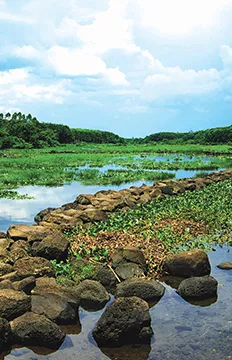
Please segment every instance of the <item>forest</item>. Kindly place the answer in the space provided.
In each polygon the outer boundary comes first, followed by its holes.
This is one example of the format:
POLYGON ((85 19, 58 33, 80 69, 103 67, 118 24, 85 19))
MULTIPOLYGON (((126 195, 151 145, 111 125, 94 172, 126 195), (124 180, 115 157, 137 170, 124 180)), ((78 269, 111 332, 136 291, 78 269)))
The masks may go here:
POLYGON ((9 112, 5 114, 0 113, 0 149, 18 149, 37 148, 52 147, 67 144, 78 144, 82 142, 100 144, 127 144, 131 143, 150 144, 154 143, 177 144, 199 144, 203 145, 224 144, 232 144, 232 126, 221 127, 193 132, 194 131, 184 132, 160 132, 152 134, 143 138, 133 138, 127 139, 108 131, 94 130, 75 128, 71 128, 66 125, 42 122, 30 114, 25 115, 20 112, 11 114, 9 112))

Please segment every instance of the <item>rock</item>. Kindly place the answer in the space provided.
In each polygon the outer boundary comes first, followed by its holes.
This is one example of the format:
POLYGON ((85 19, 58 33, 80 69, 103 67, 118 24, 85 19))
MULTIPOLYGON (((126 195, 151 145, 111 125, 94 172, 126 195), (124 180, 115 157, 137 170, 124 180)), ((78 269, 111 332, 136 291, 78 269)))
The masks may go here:
POLYGON ((37 277, 46 276, 55 276, 55 270, 53 266, 49 260, 39 257, 26 257, 16 261, 14 265, 14 270, 17 271, 18 276, 23 279, 24 278, 31 276, 37 277))
POLYGON ((2 276, 12 272, 13 268, 10 264, 7 264, 3 262, 0 262, 0 276, 2 276))
POLYGON ((13 283, 9 280, 4 280, 0 282, 0 287, 1 291, 3 289, 14 289, 13 283))
POLYGON ((10 325, 6 319, 0 318, 0 351, 1 353, 9 342, 11 338, 11 330, 10 325))
POLYGON ((42 315, 44 315, 50 319, 58 324, 71 324, 79 322, 77 309, 78 310, 76 302, 70 298, 68 299, 61 295, 52 293, 39 293, 41 294, 32 295, 31 300, 32 308, 32 312, 42 315))
POLYGON ((108 293, 101 283, 98 282, 93 280, 85 280, 79 284, 75 289, 76 294, 79 296, 80 300, 80 305, 84 308, 88 310, 95 309, 100 309, 104 307, 106 303, 110 300, 110 297, 108 293))
POLYGON ((6 257, 7 253, 7 251, 11 243, 11 240, 4 238, 0 238, 0 258, 2 258, 6 257))
POLYGON ((147 301, 151 301, 162 297, 165 291, 165 289, 163 285, 154 280, 140 279, 129 279, 117 285, 116 293, 116 297, 127 297, 136 296, 142 299, 147 301))
POLYGON ((92 222, 103 221, 107 219, 107 214, 103 211, 98 209, 92 208, 84 210, 81 214, 80 217, 83 221, 84 222, 92 222))
POLYGON ((0 282, 2 282, 8 280, 13 282, 14 281, 18 281, 19 279, 19 275, 18 277, 17 271, 13 271, 13 272, 6 274, 0 277, 0 282))
POLYGON ((147 269, 146 261, 142 251, 140 249, 133 247, 129 247, 127 248, 119 248, 113 253, 111 257, 112 261, 112 265, 115 269, 119 265, 124 264, 128 262, 131 262, 137 264, 142 268, 145 273, 147 269))
POLYGON ((123 280, 129 279, 135 277, 144 277, 145 274, 144 273, 140 266, 138 264, 130 262, 124 264, 122 264, 116 267, 115 271, 119 278, 123 280))
POLYGON ((230 262, 226 262, 222 263, 216 266, 219 268, 225 270, 232 270, 232 263, 230 262))
POLYGON ((17 291, 9 289, 5 289, 7 290, 0 290, 0 317, 6 318, 7 320, 11 320, 23 314, 31 309, 31 298, 22 292, 17 291))
POLYGON ((11 263, 15 263, 18 259, 29 256, 29 255, 31 251, 31 247, 29 243, 27 241, 23 240, 19 240, 15 242, 12 245, 8 254, 8 258, 11 263))
POLYGON ((91 204, 91 200, 95 197, 93 195, 87 194, 81 194, 76 198, 75 202, 82 205, 87 205, 91 204))
POLYGON ((57 209, 55 208, 49 207, 41 211, 34 217, 34 221, 38 224, 42 221, 43 221, 44 217, 49 214, 53 211, 57 209))
POLYGON ((32 294, 34 295, 47 294, 55 294, 61 296, 66 300, 72 304, 75 302, 75 307, 78 307, 80 303, 80 299, 74 287, 62 286, 56 283, 56 279, 54 278, 42 277, 36 279, 36 287, 32 290, 32 294))
POLYGON ((31 242, 36 241, 40 241, 45 237, 51 233, 51 229, 38 225, 28 226, 30 225, 14 225, 10 226, 7 232, 7 236, 15 241, 20 240, 30 241, 31 242))
POLYGON ((206 253, 203 250, 197 249, 196 250, 188 251, 173 255, 169 255, 164 261, 163 267, 163 271, 171 275, 182 277, 200 276, 209 275, 211 269, 208 257, 206 253))
POLYGON ((38 243, 34 243, 32 247, 32 253, 34 256, 38 256, 43 257, 49 260, 51 260, 55 259, 59 261, 67 259, 68 251, 70 245, 69 241, 66 239, 61 235, 57 233, 53 235, 49 235, 42 240, 42 241, 38 243))
POLYGON ((36 283, 35 277, 31 276, 29 277, 24 279, 20 281, 14 282, 13 282, 12 286, 13 284, 14 289, 18 291, 22 291, 27 294, 30 295, 33 288, 35 287, 36 283))
POLYGON ((94 269, 94 273, 92 277, 90 278, 93 280, 99 281, 105 288, 110 289, 116 286, 117 280, 115 276, 111 270, 103 266, 98 266, 94 269))
POLYGON ((143 300, 137 297, 122 298, 117 299, 107 307, 105 311, 99 320, 93 332, 93 336, 99 347, 118 347, 126 344, 149 343, 153 332, 150 325, 151 321, 148 304, 143 300))
POLYGON ((193 277, 183 280, 180 284, 177 291, 182 297, 187 299, 190 298, 206 299, 215 297, 217 294, 217 287, 218 283, 215 278, 214 278, 210 276, 205 276, 201 277, 193 277))
POLYGON ((12 331, 13 336, 15 343, 26 345, 42 346, 47 348, 58 349, 64 341, 65 335, 63 331, 54 323, 46 317, 42 315, 35 314, 31 312, 28 312, 23 315, 12 321, 10 324, 12 331))

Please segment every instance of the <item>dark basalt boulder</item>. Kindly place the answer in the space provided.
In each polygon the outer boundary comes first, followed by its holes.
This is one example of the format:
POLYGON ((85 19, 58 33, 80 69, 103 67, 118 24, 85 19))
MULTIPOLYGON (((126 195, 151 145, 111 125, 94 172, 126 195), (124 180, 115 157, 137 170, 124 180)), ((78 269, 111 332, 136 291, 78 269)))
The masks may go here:
POLYGON ((49 260, 53 260, 55 259, 59 261, 67 259, 68 251, 70 245, 69 241, 63 237, 60 233, 55 233, 51 235, 46 236, 41 242, 35 242, 32 247, 32 252, 33 256, 36 256, 43 257, 49 260))
POLYGON ((122 298, 117 299, 107 307, 105 311, 99 320, 93 332, 93 336, 99 347, 116 347, 128 344, 150 343, 150 340, 153 333, 152 329, 150 325, 151 321, 148 304, 143 300, 137 297, 122 298))
POLYGON ((203 299, 212 298, 216 296, 217 296, 217 289, 218 283, 216 279, 210 276, 204 276, 202 277, 194 277, 183 280, 180 284, 177 291, 183 298, 188 299, 194 298, 195 299, 203 299))
POLYGON ((147 269, 147 266, 145 258, 143 253, 140 249, 133 247, 129 247, 127 248, 119 248, 113 253, 111 257, 112 261, 112 265, 115 269, 116 268, 120 265, 130 262, 134 263, 140 266, 144 273, 147 269))
POLYGON ((111 270, 103 266, 96 266, 94 270, 93 274, 91 278, 93 280, 99 281, 106 289, 110 289, 116 286, 117 280, 115 276, 111 270))
POLYGON ((121 264, 115 268, 115 271, 118 276, 121 280, 125 280, 136 277, 144 277, 145 274, 144 273, 140 266, 138 264, 130 262, 122 264, 121 264))
POLYGON ((31 299, 32 309, 31 307, 32 312, 42 315, 44 315, 48 318, 54 322, 58 324, 71 324, 79 322, 78 313, 78 308, 76 302, 70 298, 60 295, 62 294, 48 293, 41 293, 43 292, 32 295, 31 299))
POLYGON ((5 319, 4 318, 0 318, 0 352, 2 352, 5 348, 6 346, 9 342, 11 338, 11 330, 9 322, 5 319))
POLYGON ((163 267, 164 272, 174 276, 184 277, 185 278, 193 276, 200 276, 209 275, 211 269, 208 257, 206 253, 203 250, 198 249, 189 251, 167 256, 164 262, 163 267))
POLYGON ((0 291, 0 317, 2 317, 8 320, 11 320, 23 314, 31 309, 31 301, 30 297, 25 294, 25 293, 10 289, 5 289, 1 290, 0 291))
POLYGON ((85 280, 79 284, 75 289, 75 292, 80 299, 80 305, 87 310, 93 310, 102 309, 105 305, 110 299, 110 297, 108 293, 104 287, 100 282, 92 280, 85 280))
POLYGON ((43 315, 35 314, 31 312, 28 312, 23 315, 10 322, 10 324, 12 331, 14 342, 19 344, 28 345, 42 346, 48 348, 54 349, 58 349, 64 341, 65 337, 65 333, 53 322, 43 315))
POLYGON ((165 287, 156 281, 155 280, 139 279, 129 279, 117 285, 116 293, 116 297, 127 297, 136 296, 144 300, 149 301, 155 300, 162 297, 165 291, 165 287))
POLYGON ((18 276, 22 279, 30 276, 39 277, 44 276, 48 276, 50 277, 55 276, 55 269, 49 260, 46 259, 41 257, 26 257, 21 259, 17 260, 13 267, 15 271, 17 271, 18 276))

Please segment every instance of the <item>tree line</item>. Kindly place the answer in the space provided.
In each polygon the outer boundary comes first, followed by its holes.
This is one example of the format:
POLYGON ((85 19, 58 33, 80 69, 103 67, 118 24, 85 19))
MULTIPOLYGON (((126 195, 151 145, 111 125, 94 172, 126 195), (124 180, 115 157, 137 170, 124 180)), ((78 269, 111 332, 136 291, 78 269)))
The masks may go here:
POLYGON ((124 143, 124 139, 114 133, 105 131, 82 129, 74 129, 70 128, 66 125, 39 122, 36 117, 34 117, 30 114, 26 115, 19 112, 14 114, 6 113, 7 114, 0 113, 0 149, 17 148, 35 148, 52 147, 67 144, 76 144, 81 142, 100 143, 114 143, 112 144, 124 143))
POLYGON ((106 131, 72 128, 66 125, 40 122, 30 114, 26 115, 19 112, 11 114, 9 112, 5 114, 0 113, 0 149, 17 148, 35 148, 52 147, 67 144, 77 144, 81 142, 94 143, 102 144, 103 143, 119 144, 140 143, 145 143, 194 144, 232 144, 232 126, 215 128, 201 131, 180 133, 178 132, 161 132, 152 134, 143 138, 139 138, 125 139, 111 132, 106 131))

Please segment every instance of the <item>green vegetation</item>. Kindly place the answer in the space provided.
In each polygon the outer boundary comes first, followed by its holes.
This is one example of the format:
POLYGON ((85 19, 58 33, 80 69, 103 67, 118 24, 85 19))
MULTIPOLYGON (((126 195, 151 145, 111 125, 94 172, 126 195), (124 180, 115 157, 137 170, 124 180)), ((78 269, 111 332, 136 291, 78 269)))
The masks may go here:
POLYGON ((120 137, 110 132, 79 129, 71 129, 66 125, 47 123, 41 123, 34 117, 30 114, 26 115, 19 112, 11 115, 10 113, 4 114, 0 112, 0 149, 19 148, 17 149, 32 148, 43 148, 49 146, 58 146, 64 144, 70 144, 82 142, 101 143, 122 143, 125 141, 120 137))
POLYGON ((136 209, 111 215, 107 221, 95 224, 87 230, 88 234, 95 237, 99 232, 110 231, 123 231, 140 235, 145 238, 158 238, 169 251, 174 252, 200 247, 204 248, 206 244, 232 242, 232 179, 218 183, 214 183, 198 191, 191 192, 187 192, 181 195, 168 197, 164 199, 158 199, 145 205, 141 205, 136 209), (181 226, 188 223, 188 227, 181 226))
POLYGON ((223 153, 227 154, 231 148, 227 145, 210 146, 182 145, 139 145, 89 144, 80 144, 79 146, 73 145, 67 145, 58 147, 38 149, 12 149, 0 151, 0 197, 16 198, 19 194, 11 192, 21 186, 33 185, 48 186, 60 186, 71 183, 73 181, 79 181, 85 184, 92 185, 117 185, 129 182, 134 182, 138 180, 149 181, 156 181, 174 177, 174 173, 167 172, 181 169, 192 170, 209 171, 222 168, 232 168, 232 160, 231 156, 224 156, 204 157, 204 153, 223 153))
POLYGON ((11 114, 9 112, 5 114, 0 113, 0 149, 23 149, 53 147, 68 144, 80 144, 81 142, 99 144, 121 144, 134 145, 155 143, 160 144, 170 144, 175 145, 180 144, 199 144, 204 145, 225 144, 232 145, 232 126, 211 129, 194 132, 191 131, 187 133, 162 132, 149 135, 143 139, 125 139, 111 132, 105 131, 74 128, 70 128, 66 125, 40 122, 30 114, 26 115, 20 112, 11 114))

